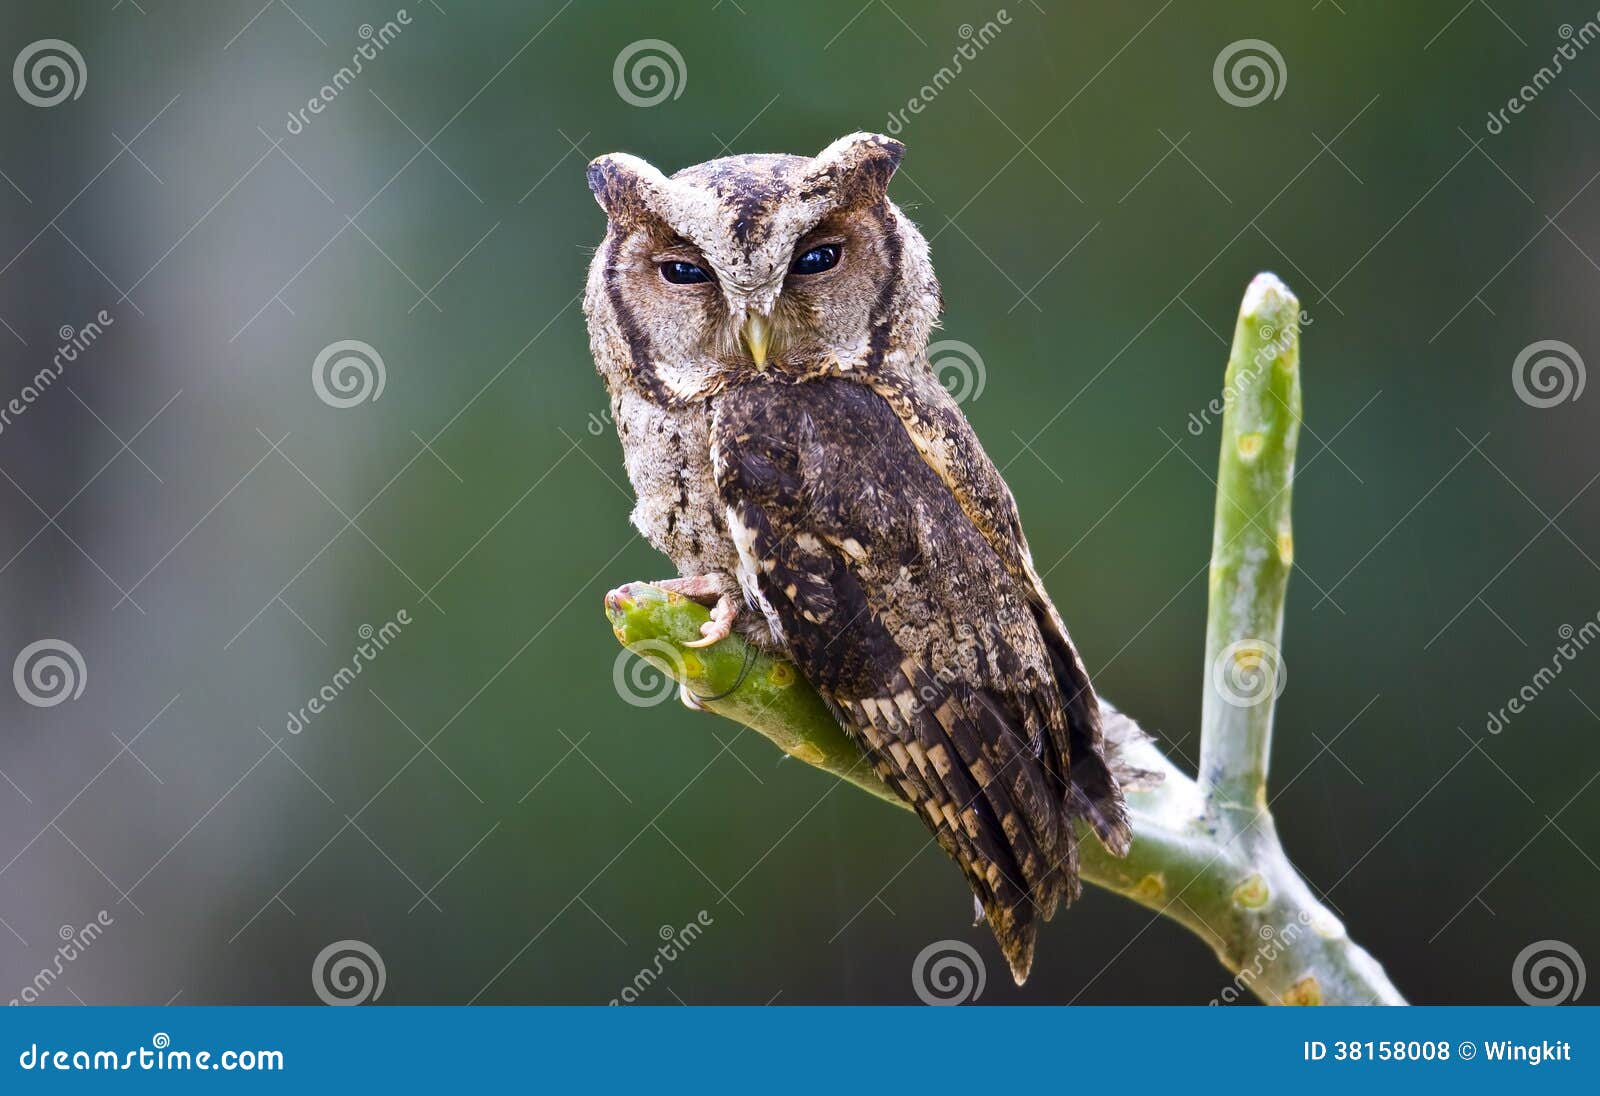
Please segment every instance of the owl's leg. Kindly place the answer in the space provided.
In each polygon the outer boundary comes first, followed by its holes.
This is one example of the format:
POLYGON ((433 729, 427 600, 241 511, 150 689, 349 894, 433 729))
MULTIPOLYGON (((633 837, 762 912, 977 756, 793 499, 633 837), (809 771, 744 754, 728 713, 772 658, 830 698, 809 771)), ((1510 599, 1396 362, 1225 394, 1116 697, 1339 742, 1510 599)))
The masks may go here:
POLYGON ((725 581, 722 575, 711 574, 661 580, 650 584, 672 593, 675 593, 701 604, 711 609, 723 595, 725 591, 725 581))

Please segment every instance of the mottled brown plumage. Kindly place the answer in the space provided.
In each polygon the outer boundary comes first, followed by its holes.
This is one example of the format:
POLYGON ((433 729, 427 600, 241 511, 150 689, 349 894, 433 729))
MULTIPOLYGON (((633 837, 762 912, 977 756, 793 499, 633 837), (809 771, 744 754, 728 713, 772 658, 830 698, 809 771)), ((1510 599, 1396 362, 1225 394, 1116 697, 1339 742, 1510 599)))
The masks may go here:
POLYGON ((708 642, 733 629, 792 658, 888 784, 909 802, 962 869, 1019 983, 1031 966, 1037 923, 1078 893, 1075 820, 1084 818, 1112 852, 1125 853, 1130 839, 1121 793, 1106 761, 1098 704, 1078 655, 1033 566, 1012 496, 959 409, 928 367, 925 345, 942 303, 924 239, 885 194, 903 148, 885 137, 857 133, 815 156, 737 156, 702 164, 668 178, 633 156, 604 156, 589 167, 590 184, 610 221, 591 269, 585 303, 595 361, 607 384, 636 500, 633 522, 689 579, 680 588, 718 602, 708 642))

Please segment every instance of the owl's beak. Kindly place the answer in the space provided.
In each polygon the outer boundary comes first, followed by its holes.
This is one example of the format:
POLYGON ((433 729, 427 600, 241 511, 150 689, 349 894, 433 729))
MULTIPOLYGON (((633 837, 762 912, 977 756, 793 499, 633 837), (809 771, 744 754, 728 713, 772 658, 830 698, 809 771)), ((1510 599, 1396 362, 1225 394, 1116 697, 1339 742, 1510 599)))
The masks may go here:
POLYGON ((746 319, 742 333, 755 366, 759 369, 765 366, 772 327, 769 318, 752 312, 746 319))

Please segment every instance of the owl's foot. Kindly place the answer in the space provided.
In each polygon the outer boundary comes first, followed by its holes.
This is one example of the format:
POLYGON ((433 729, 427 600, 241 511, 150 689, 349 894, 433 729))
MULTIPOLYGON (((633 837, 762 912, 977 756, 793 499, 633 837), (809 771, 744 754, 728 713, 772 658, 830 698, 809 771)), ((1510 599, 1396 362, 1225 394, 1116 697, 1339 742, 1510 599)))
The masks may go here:
POLYGON ((688 648, 700 648, 709 646, 727 637, 730 633, 738 611, 736 602, 732 596, 725 593, 719 595, 712 609, 711 618, 700 627, 702 639, 684 644, 688 648))
POLYGON ((709 646, 727 637, 738 612, 738 602, 730 592, 731 580, 724 574, 708 574, 662 580, 652 584, 667 591, 690 599, 711 609, 711 619, 701 626, 701 639, 686 643, 687 648, 701 648, 709 646))

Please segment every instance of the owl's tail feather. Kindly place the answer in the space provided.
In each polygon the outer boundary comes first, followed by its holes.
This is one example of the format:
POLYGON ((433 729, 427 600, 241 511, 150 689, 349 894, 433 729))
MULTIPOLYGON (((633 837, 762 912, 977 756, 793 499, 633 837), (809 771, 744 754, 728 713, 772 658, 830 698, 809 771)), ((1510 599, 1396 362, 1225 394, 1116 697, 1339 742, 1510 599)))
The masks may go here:
POLYGON ((1033 923, 1029 922, 1022 932, 1007 939, 1000 939, 1001 949, 1006 958, 1014 983, 1019 987, 1024 985, 1030 973, 1033 959, 1037 930, 1033 923))
POLYGON ((1122 794, 1103 757, 1091 755, 1087 758, 1073 757, 1071 767, 1071 778, 1066 795, 1066 812, 1071 818, 1084 818, 1108 852, 1117 857, 1124 857, 1131 846, 1132 832, 1122 794))
POLYGON ((1107 745, 1102 729, 1099 701, 1084 671, 1070 650, 1062 650, 1053 642, 1050 647, 1056 678, 1066 702, 1068 775, 1065 808, 1070 818, 1083 818, 1113 856, 1124 857, 1131 845, 1132 831, 1122 790, 1107 758, 1107 745))
POLYGON ((972 890, 977 923, 987 923, 1006 961, 1015 983, 1020 986, 1025 982, 1031 969, 1037 933, 1037 908, 1033 896, 1021 892, 1006 879, 998 889, 987 873, 997 870, 997 865, 978 862, 961 856, 954 838, 947 828, 942 827, 935 832, 936 840, 960 865, 972 890))
POLYGON ((1025 983, 1031 970, 1037 934, 1037 925, 1032 908, 1027 903, 1007 908, 980 901, 984 908, 984 915, 1007 963, 1015 984, 1020 987, 1025 983))
POLYGON ((973 890, 978 918, 987 923, 1006 961, 1015 984, 1020 987, 1028 978, 1033 960, 1039 922, 1050 918, 1059 904, 1068 905, 1080 895, 1081 887, 1078 871, 1077 835, 1070 817, 1064 813, 1058 816, 1061 821, 1060 858, 1054 870, 1025 889, 1018 886, 995 888, 992 880, 981 875, 982 865, 963 863, 973 890))

